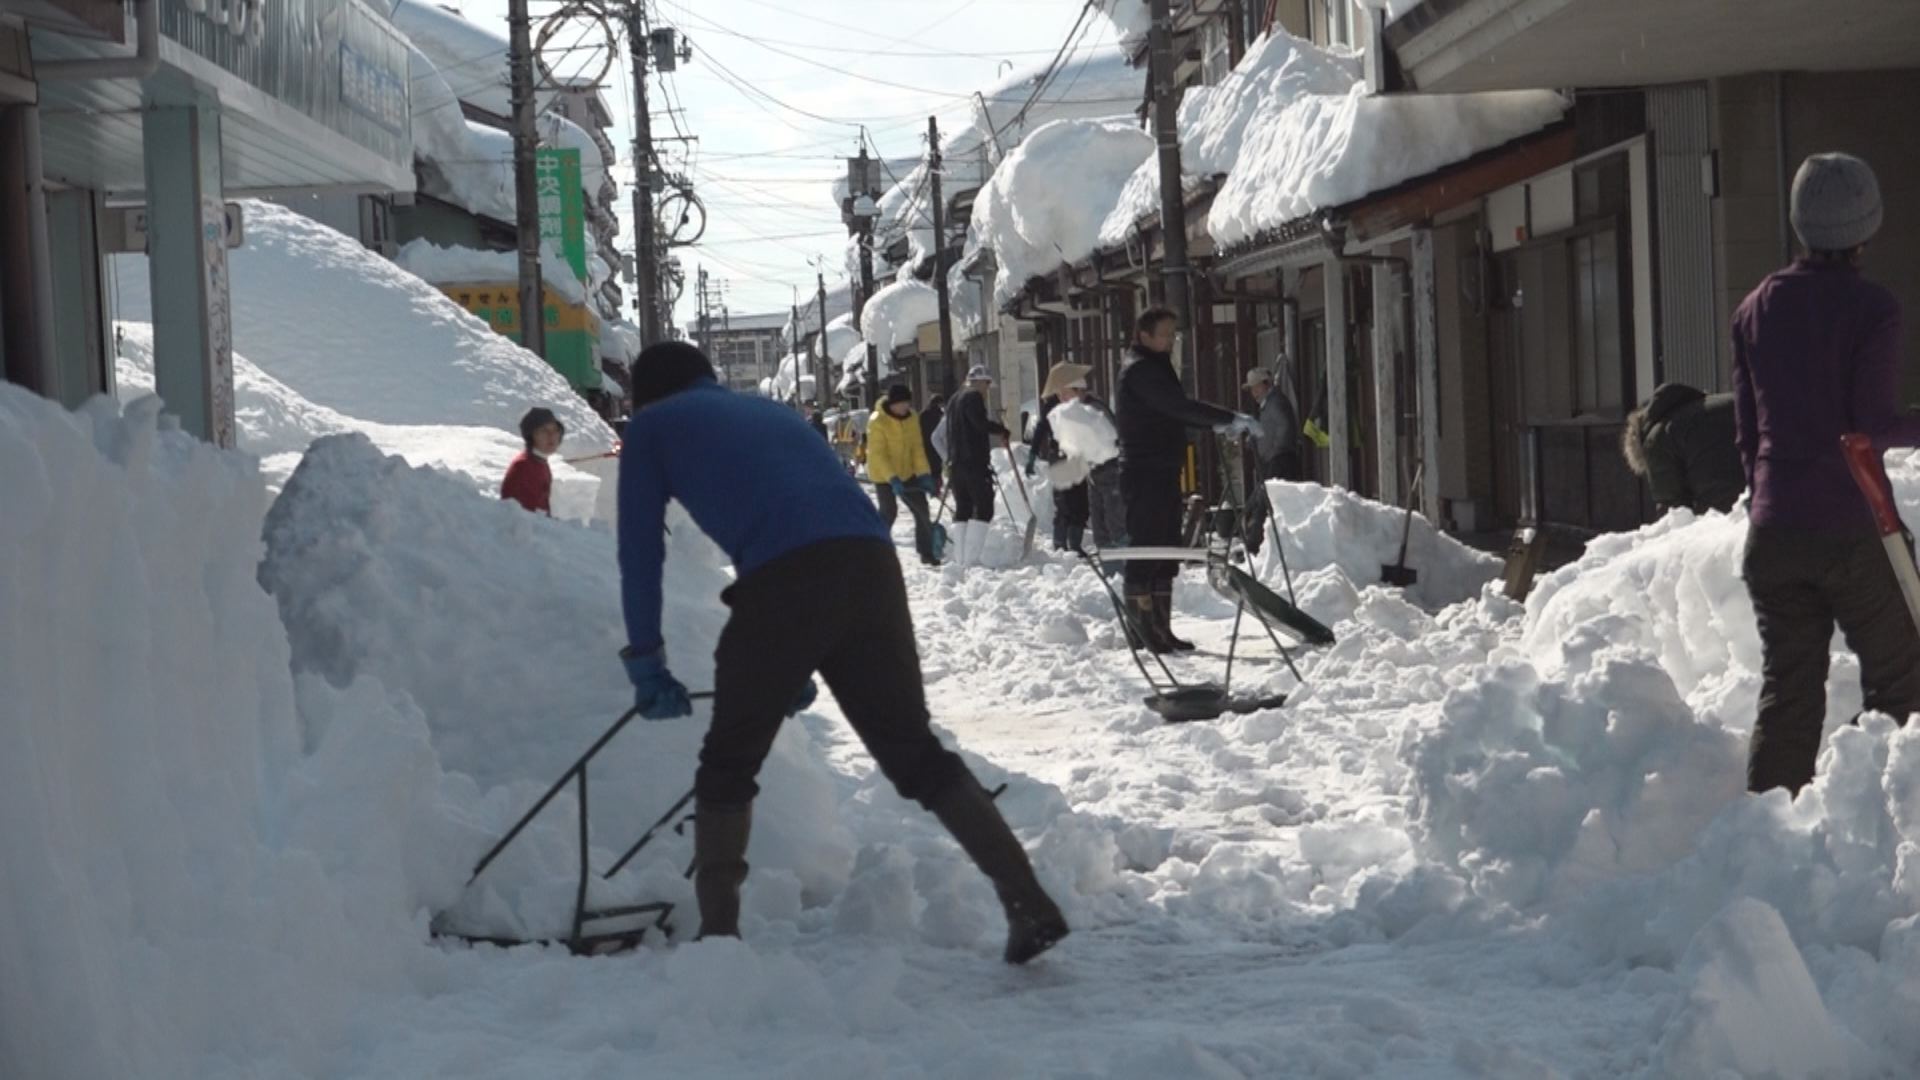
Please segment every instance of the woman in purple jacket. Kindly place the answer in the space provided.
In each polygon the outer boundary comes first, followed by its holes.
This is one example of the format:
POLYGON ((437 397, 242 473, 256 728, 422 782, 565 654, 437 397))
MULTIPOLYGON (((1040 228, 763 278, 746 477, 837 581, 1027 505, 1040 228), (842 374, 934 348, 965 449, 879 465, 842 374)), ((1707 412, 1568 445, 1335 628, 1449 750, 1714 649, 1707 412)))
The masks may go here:
POLYGON ((1902 310, 1891 292, 1861 277, 1864 248, 1882 223, 1882 205, 1876 178, 1866 162, 1842 153, 1807 158, 1792 183, 1790 218, 1807 253, 1759 283, 1731 320, 1738 445, 1751 493, 1750 530, 1742 568, 1755 608, 1763 650, 1763 682, 1749 760, 1749 790, 1759 792, 1782 786, 1796 793, 1813 779, 1823 728, 1830 643, 1836 623, 1860 661, 1866 708, 1886 712, 1902 722, 1920 707, 1920 639, 1877 535, 1872 516, 1840 453, 1841 434, 1862 431, 1881 449, 1920 446, 1920 420, 1898 410, 1902 310))

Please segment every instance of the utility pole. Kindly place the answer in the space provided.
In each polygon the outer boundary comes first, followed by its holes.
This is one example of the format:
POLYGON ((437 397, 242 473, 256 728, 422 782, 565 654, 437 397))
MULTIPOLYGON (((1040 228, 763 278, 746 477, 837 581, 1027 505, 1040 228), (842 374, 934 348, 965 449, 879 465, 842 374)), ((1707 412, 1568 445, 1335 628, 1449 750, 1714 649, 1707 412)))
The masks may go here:
POLYGON ((698 271, 697 282, 697 330, 700 350, 712 360, 714 356, 712 344, 709 292, 709 275, 703 265, 698 271))
POLYGON ((1149 39, 1150 72, 1153 94, 1154 128, 1158 150, 1164 255, 1163 274, 1167 306, 1177 314, 1182 332, 1181 372, 1183 385, 1190 395, 1195 391, 1197 365, 1194 360, 1197 333, 1192 302, 1181 157, 1177 120, 1180 92, 1174 84, 1170 0, 1149 0, 1151 23, 1149 39))
POLYGON ((827 295, 823 270, 817 269, 817 303, 820 326, 819 346, 822 359, 816 385, 816 402, 823 410, 830 400, 832 381, 831 375, 835 358, 831 356, 828 347, 827 324, 828 320, 827 295))
POLYGON ((529 0, 509 0, 511 100, 518 260, 518 293, 521 318, 521 345, 537 355, 545 357, 544 294, 540 260, 540 232, 536 167, 536 113, 529 8, 529 0))
MULTIPOLYGON (((863 313, 866 304, 874 292, 874 275, 872 255, 872 242, 875 220, 871 217, 860 218, 859 244, 860 256, 860 288, 855 297, 853 321, 864 337, 863 313)), ((879 373, 877 349, 870 340, 866 345, 866 403, 870 408, 879 402, 879 373)), ((861 178, 867 177, 869 156, 863 138, 859 156, 861 178)), ((856 199, 863 192, 855 192, 856 199)))
MULTIPOLYGON (((628 9, 627 27, 635 94, 633 161, 635 177, 633 191, 635 243, 636 303, 642 348, 662 341, 659 266, 657 254, 653 191, 654 153, 647 85, 647 67, 650 42, 645 28, 643 4, 635 2, 628 9)), ((524 7, 527 0, 513 0, 524 7)))
POLYGON ((799 321, 799 306, 797 300, 797 287, 795 287, 793 303, 790 310, 790 324, 793 328, 794 340, 789 341, 793 363, 794 386, 792 393, 792 403, 796 409, 800 406, 802 385, 801 348, 800 343, 801 329, 799 321))
POLYGON ((931 197, 935 252, 935 283, 941 363, 954 379, 953 385, 959 386, 966 373, 956 370, 950 320, 950 303, 947 258, 947 239, 942 180, 943 159, 936 116, 928 119, 930 193, 931 197))

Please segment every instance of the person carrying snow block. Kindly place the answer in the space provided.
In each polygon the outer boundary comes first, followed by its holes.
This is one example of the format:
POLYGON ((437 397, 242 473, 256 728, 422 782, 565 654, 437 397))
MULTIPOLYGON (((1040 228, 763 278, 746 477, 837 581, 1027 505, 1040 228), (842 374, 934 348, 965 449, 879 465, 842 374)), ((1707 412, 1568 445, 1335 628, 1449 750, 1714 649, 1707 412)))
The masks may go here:
POLYGON ((949 401, 947 420, 950 485, 954 504, 955 536, 958 552, 958 566, 979 566, 994 514, 994 481, 991 454, 991 439, 1011 437, 1007 428, 990 417, 985 394, 994 381, 986 366, 975 366, 968 372, 966 388, 949 401))
POLYGON ((551 515, 550 501, 552 484, 552 473, 547 459, 558 450, 564 437, 564 427, 550 409, 536 407, 529 410, 519 422, 526 449, 512 460, 503 479, 499 497, 518 502, 529 511, 551 515))
POLYGON ((1065 919, 1040 884, 1024 849, 964 762, 932 733, 904 580, 887 531, 863 490, 797 414, 775 401, 732 393, 718 384, 707 357, 687 343, 667 342, 646 348, 633 367, 633 412, 623 444, 619 482, 619 557, 628 645, 622 653, 641 716, 660 721, 692 714, 688 693, 666 665, 661 617, 666 506, 673 498, 732 560, 738 579, 721 595, 732 611, 716 650, 713 717, 699 756, 695 782, 695 887, 703 937, 736 936, 756 778, 783 721, 813 703, 816 671, 834 693, 848 721, 899 793, 931 810, 995 887, 1009 921, 1005 959, 1022 964, 1067 936, 1065 919))
POLYGON ((913 411, 909 387, 897 384, 889 389, 882 404, 869 419, 868 475, 874 486, 882 518, 889 528, 897 518, 899 503, 905 503, 914 519, 915 547, 924 566, 939 566, 934 549, 929 499, 936 489, 931 464, 926 460, 920 417, 913 411))
POLYGON ((1920 446, 1920 418, 1898 412, 1902 312, 1894 295, 1861 275, 1864 250, 1882 222, 1882 206, 1876 179, 1868 163, 1845 154, 1816 154, 1802 164, 1791 188, 1790 221, 1806 253, 1762 281, 1739 306, 1731 322, 1737 444, 1751 494, 1750 528, 1742 564, 1763 648, 1763 679, 1748 765, 1749 790, 1757 793, 1781 787, 1797 792, 1813 779, 1823 729, 1830 644, 1836 623, 1860 661, 1865 708, 1887 713, 1902 723, 1920 706, 1920 640, 1867 504, 1852 479, 1839 440, 1849 431, 1869 435, 1876 449, 1920 446))
POLYGON ((1746 479, 1736 440, 1734 394, 1708 395, 1686 384, 1670 383, 1659 386, 1645 404, 1628 415, 1622 438, 1622 453, 1631 471, 1646 480, 1656 506, 1663 512, 1685 506, 1697 513, 1731 510, 1745 489, 1746 479))
MULTIPOLYGON (((1121 448, 1122 476, 1129 541, 1136 546, 1178 546, 1182 536, 1180 474, 1186 458, 1189 428, 1200 428, 1241 437, 1258 433, 1254 419, 1187 398, 1171 360, 1177 339, 1177 317, 1170 309, 1154 308, 1141 315, 1136 325, 1136 339, 1124 362, 1116 399, 1116 419, 1121 448)), ((1179 567, 1174 561, 1128 561, 1124 572, 1126 598, 1135 613, 1143 645, 1156 653, 1193 650, 1193 645, 1173 635, 1171 620, 1173 583, 1179 567)))
POLYGON ((1027 474, 1032 476, 1039 461, 1047 463, 1054 506, 1052 547, 1059 552, 1079 552, 1082 547, 1091 512, 1088 462, 1068 453, 1056 436, 1050 418, 1059 406, 1080 399, 1086 391, 1090 366, 1065 362, 1053 366, 1049 373, 1040 404, 1040 419, 1033 432, 1026 465, 1027 474))

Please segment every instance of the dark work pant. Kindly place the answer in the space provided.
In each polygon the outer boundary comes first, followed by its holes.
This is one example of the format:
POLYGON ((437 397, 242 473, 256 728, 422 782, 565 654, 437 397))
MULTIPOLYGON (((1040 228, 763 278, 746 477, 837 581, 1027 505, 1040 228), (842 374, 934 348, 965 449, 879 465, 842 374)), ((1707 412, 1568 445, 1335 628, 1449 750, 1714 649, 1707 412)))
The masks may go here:
POLYGON ((1120 477, 1120 465, 1116 459, 1093 469, 1086 486, 1089 492, 1089 522, 1095 545, 1102 550, 1111 550, 1126 546, 1128 539, 1125 516, 1126 512, 1120 477))
POLYGON ((1298 480, 1300 476, 1300 456, 1294 452, 1286 452, 1270 462, 1264 463, 1259 483, 1249 499, 1246 509, 1250 516, 1245 537, 1249 550, 1256 554, 1262 550, 1272 509, 1265 482, 1269 480, 1298 480))
MULTIPOLYGON (((1178 465, 1122 462, 1121 485, 1126 507, 1126 522, 1129 544, 1136 547, 1180 546, 1181 540, 1181 497, 1178 465)), ((1176 561, 1128 561, 1125 566, 1125 581, 1130 593, 1151 592, 1170 587, 1179 569, 1176 561)))
POLYGON ((1796 792, 1813 778, 1824 723, 1830 643, 1836 624, 1860 662, 1865 708, 1886 712, 1902 723, 1920 707, 1920 640, 1883 545, 1877 536, 1837 535, 1796 530, 1754 527, 1749 534, 1742 570, 1755 608, 1763 651, 1763 682, 1749 756, 1749 790, 1759 792, 1782 786, 1796 792))
MULTIPOLYGON (((905 491, 904 500, 914 520, 915 543, 916 551, 924 562, 933 560, 931 516, 927 495, 921 489, 910 487, 905 491)), ((890 484, 875 484, 879 512, 890 530, 897 518, 900 499, 893 492, 890 484)))
POLYGON ((983 523, 992 521, 994 516, 994 481, 990 471, 983 467, 956 467, 949 480, 954 507, 954 521, 959 522, 977 521, 983 523))
POLYGON ((1087 527, 1090 509, 1089 500, 1089 483, 1083 482, 1072 487, 1053 490, 1054 515, 1053 540, 1055 550, 1070 551, 1078 550, 1087 527))
POLYGON ((925 804, 967 771, 960 758, 941 744, 930 728, 912 622, 898 561, 890 544, 874 540, 838 540, 809 545, 752 572, 722 594, 733 610, 716 651, 714 718, 702 748, 695 783, 697 799, 708 804, 746 804, 759 793, 756 777, 786 715, 810 675, 818 671, 881 770, 903 797, 925 804))

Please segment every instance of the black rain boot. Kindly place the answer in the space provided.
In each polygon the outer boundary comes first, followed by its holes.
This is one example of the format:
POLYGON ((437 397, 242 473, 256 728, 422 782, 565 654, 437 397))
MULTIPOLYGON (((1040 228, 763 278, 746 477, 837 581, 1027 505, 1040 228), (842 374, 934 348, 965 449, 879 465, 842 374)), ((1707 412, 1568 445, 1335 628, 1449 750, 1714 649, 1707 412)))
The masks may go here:
POLYGON ((1152 594, 1129 592, 1125 598, 1128 607, 1124 623, 1130 645, 1137 649, 1144 649, 1157 655, 1164 655, 1174 651, 1161 635, 1157 606, 1152 594))
POLYGON ((1069 928, 1058 907, 1040 885, 1027 854, 986 791, 970 773, 960 777, 931 800, 927 805, 993 885, 1004 907, 1009 930, 1003 958, 1010 964, 1023 964, 1046 951, 1069 934, 1069 928))
POLYGON ((750 804, 737 805, 697 803, 695 819, 695 870, 694 881, 701 925, 695 940, 713 937, 739 937, 740 888, 749 871, 745 856, 748 844, 752 814, 750 804))
POLYGON ((1172 591, 1170 586, 1165 589, 1157 591, 1153 594, 1152 603, 1156 626, 1162 639, 1167 643, 1170 651, 1182 653, 1195 651, 1197 647, 1194 643, 1177 637, 1172 628, 1172 591))

